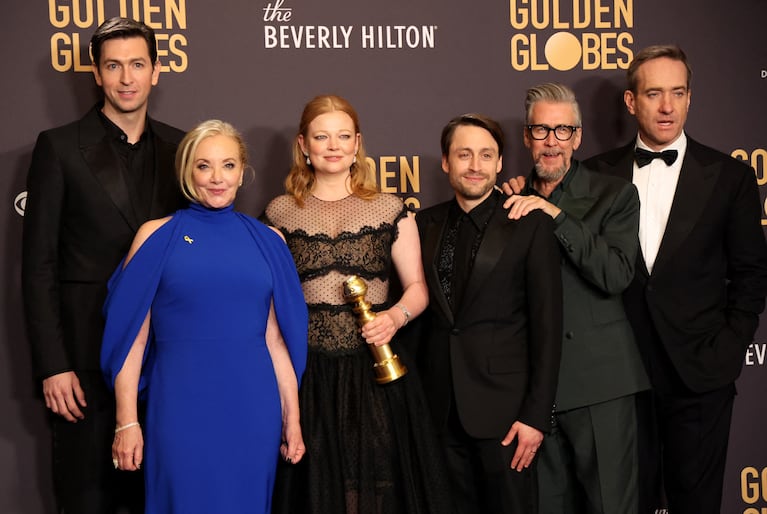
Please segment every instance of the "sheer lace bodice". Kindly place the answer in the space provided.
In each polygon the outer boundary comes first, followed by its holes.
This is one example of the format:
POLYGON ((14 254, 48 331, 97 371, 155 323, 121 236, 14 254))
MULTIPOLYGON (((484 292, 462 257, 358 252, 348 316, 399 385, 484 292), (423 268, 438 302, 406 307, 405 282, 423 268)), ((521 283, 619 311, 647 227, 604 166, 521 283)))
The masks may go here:
POLYGON ((313 348, 331 352, 356 350, 364 344, 359 336, 354 315, 343 297, 343 281, 354 273, 366 281, 368 288, 366 299, 373 304, 373 310, 379 310, 386 304, 389 284, 388 279, 391 266, 391 247, 397 236, 397 223, 408 211, 398 196, 380 193, 372 200, 364 200, 352 195, 337 201, 323 201, 311 196, 300 209, 291 196, 284 195, 273 200, 266 209, 267 222, 282 230, 295 261, 310 314, 309 331, 309 345, 313 348))

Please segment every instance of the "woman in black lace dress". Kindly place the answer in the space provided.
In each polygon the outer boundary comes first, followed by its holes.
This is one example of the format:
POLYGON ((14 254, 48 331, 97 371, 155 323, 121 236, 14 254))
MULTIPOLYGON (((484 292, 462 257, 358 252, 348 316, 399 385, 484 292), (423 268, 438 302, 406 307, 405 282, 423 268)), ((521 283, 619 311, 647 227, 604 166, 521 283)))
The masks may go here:
MULTIPOLYGON (((294 163, 286 182, 287 194, 274 199, 265 210, 268 222, 283 231, 296 264, 309 310, 309 352, 300 397, 301 423, 308 454, 298 466, 283 465, 278 473, 273 513, 360 514, 449 513, 441 456, 413 365, 407 375, 387 384, 377 385, 367 344, 389 344, 397 331, 426 308, 428 297, 420 257, 420 246, 414 216, 397 196, 378 193, 372 168, 368 165, 356 112, 347 101, 336 96, 317 96, 304 109, 294 147, 294 163), (368 285, 366 298, 378 316, 360 331, 350 305, 343 298, 343 282, 351 275, 359 275, 368 285), (392 264, 402 285, 403 295, 393 304, 388 303, 389 279, 392 264)), ((403 361, 402 349, 392 342, 393 349, 403 361)))

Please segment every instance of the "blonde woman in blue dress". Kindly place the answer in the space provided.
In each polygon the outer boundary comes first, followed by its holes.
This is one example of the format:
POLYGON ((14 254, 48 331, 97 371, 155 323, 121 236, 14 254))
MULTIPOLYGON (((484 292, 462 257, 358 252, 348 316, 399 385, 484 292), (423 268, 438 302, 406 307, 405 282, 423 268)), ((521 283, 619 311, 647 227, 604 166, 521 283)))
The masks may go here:
POLYGON ((115 391, 117 406, 115 437, 112 450, 115 466, 126 471, 145 468, 146 514, 269 513, 276 465, 280 450, 284 459, 299 462, 305 450, 300 430, 297 391, 305 364, 307 316, 300 285, 289 251, 279 233, 248 216, 234 211, 233 203, 248 161, 241 135, 228 123, 212 120, 202 123, 186 135, 177 152, 177 170, 184 195, 190 200, 190 207, 165 218, 149 221, 140 228, 124 263, 113 276, 105 309, 106 323, 102 352, 102 369, 115 391), (146 422, 140 426, 137 407, 140 393, 147 398, 146 422))

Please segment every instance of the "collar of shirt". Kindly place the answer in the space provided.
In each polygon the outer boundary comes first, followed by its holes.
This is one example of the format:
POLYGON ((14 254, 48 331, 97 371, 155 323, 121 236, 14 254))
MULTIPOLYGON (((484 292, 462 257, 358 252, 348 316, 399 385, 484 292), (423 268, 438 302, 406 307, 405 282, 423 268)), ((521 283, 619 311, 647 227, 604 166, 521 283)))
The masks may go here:
POLYGON ((462 216, 471 221, 478 231, 482 231, 489 220, 503 195, 497 189, 493 189, 490 195, 481 203, 465 214, 454 198, 450 211, 448 221, 452 223, 458 220, 462 216))
MULTIPOLYGON (((681 169, 682 164, 685 154, 687 143, 687 138, 684 130, 677 139, 665 147, 658 150, 660 152, 667 150, 677 150, 677 158, 674 163, 670 165, 661 164, 673 170, 678 173, 681 169)), ((637 135, 636 143, 635 147, 644 149, 650 151, 656 151, 649 148, 647 144, 642 141, 641 137, 637 135)), ((634 164, 635 172, 638 166, 635 161, 634 164)))
POLYGON ((501 192, 494 188, 489 196, 482 203, 478 205, 465 215, 472 221, 476 229, 482 231, 489 221, 495 210, 502 196, 501 192))
POLYGON ((111 120, 99 109, 98 114, 107 133, 111 141, 120 143, 130 148, 138 146, 149 137, 150 131, 150 124, 148 120, 146 121, 142 135, 137 143, 133 144, 129 143, 127 134, 111 120))

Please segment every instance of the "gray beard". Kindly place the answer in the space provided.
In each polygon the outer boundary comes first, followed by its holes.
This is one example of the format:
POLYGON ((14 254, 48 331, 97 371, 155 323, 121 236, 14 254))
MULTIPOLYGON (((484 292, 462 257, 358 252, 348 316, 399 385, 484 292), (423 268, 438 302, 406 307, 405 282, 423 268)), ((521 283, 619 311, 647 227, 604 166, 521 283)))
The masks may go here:
POLYGON ((552 182, 560 180, 568 170, 564 166, 556 170, 552 171, 544 170, 540 164, 536 162, 535 167, 537 177, 543 181, 548 182, 552 182))

